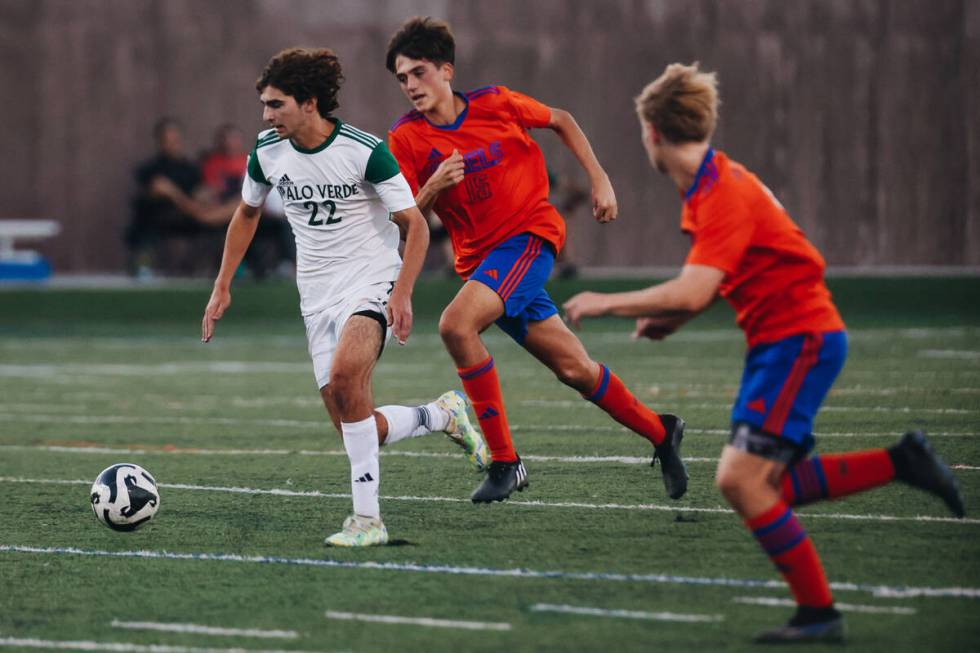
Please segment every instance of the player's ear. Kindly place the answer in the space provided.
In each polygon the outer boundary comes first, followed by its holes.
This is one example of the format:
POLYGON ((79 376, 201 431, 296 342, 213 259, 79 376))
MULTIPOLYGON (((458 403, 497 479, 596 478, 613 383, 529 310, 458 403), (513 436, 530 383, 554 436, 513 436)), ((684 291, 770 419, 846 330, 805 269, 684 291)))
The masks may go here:
POLYGON ((454 64, 447 62, 445 62, 439 67, 445 81, 450 82, 454 79, 454 64))

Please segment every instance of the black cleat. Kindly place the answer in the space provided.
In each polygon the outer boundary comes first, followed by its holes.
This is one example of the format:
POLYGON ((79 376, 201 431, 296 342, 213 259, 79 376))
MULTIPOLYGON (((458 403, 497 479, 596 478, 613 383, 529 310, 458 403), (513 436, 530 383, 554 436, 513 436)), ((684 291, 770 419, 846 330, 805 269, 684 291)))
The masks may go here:
POLYGON ((941 498, 955 515, 960 518, 965 517, 965 511, 957 480, 948 466, 934 451, 921 431, 916 430, 905 433, 899 444, 887 449, 894 466, 897 479, 912 486, 934 494, 941 498))
POLYGON ((471 496, 472 503, 490 503, 494 501, 502 501, 508 498, 514 490, 521 491, 529 485, 527 471, 519 458, 513 462, 492 461, 489 466, 487 476, 471 496))
POLYGON ((678 499, 684 495, 687 489, 688 475, 686 467, 680 456, 680 448, 685 426, 685 422, 677 416, 661 413, 660 417, 666 431, 666 436, 661 444, 655 446, 655 451, 651 464, 653 468, 659 458, 665 487, 669 498, 678 499))
POLYGON ((800 606, 792 619, 783 626, 760 633, 752 640, 756 643, 770 644, 818 642, 827 643, 843 643, 845 638, 845 624, 842 615, 832 607, 819 609, 800 606))

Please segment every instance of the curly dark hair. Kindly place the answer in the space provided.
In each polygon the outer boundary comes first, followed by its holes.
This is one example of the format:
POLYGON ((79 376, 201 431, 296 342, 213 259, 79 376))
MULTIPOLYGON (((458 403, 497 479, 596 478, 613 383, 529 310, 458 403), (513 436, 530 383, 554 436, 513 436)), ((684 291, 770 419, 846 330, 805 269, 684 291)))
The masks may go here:
POLYGON ((455 52, 455 40, 447 22, 430 17, 413 17, 404 23, 389 41, 386 56, 386 67, 391 73, 395 72, 395 60, 399 54, 413 59, 430 61, 437 65, 444 63, 454 64, 455 52))
POLYGON ((256 83, 256 89, 260 93, 268 86, 272 86, 295 99, 300 104, 312 98, 316 98, 318 113, 327 119, 339 105, 337 95, 344 78, 339 60, 333 51, 327 48, 314 49, 300 48, 289 48, 281 51, 271 58, 256 83))

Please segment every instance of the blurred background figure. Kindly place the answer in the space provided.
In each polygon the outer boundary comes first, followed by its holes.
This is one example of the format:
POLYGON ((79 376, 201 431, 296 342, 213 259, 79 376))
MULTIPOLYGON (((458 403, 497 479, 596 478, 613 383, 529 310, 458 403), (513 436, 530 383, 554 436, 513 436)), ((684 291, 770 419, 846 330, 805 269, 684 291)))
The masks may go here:
MULTIPOLYGON (((242 131, 233 124, 223 124, 215 131, 214 148, 203 155, 199 166, 184 155, 183 136, 179 123, 171 118, 162 118, 154 129, 158 150, 156 157, 138 166, 136 177, 140 188, 133 203, 133 216, 126 233, 126 241, 129 248, 129 273, 146 279, 155 275, 199 276, 210 274, 223 246, 225 229, 239 201, 248 155, 244 148, 242 131)), ((290 230, 281 213, 273 209, 260 223, 253 243, 245 257, 244 266, 256 279, 263 279, 271 272, 285 276, 291 274, 295 258, 290 230)))
POLYGON ((138 189, 132 203, 131 220, 124 234, 128 251, 127 264, 129 274, 146 278, 160 273, 191 274, 197 272, 195 261, 213 261, 217 253, 205 257, 202 247, 211 250, 220 246, 224 226, 231 217, 207 213, 200 210, 206 201, 201 170, 185 153, 183 131, 179 121, 170 117, 163 117, 154 125, 153 132, 157 150, 154 156, 138 165, 135 174, 138 189))

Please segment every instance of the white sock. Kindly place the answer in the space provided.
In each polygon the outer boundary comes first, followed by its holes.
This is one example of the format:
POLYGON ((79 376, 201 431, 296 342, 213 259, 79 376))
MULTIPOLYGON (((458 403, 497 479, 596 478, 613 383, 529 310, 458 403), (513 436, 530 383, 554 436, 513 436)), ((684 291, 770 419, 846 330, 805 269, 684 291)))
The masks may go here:
POLYGON ((422 406, 412 407, 393 405, 383 406, 375 409, 384 416, 388 424, 388 432, 384 444, 389 445, 404 439, 425 435, 434 431, 442 431, 447 427, 450 419, 449 414, 434 402, 422 406))
POLYGON ((376 518, 380 518, 380 510, 378 497, 380 476, 378 433, 375 419, 372 414, 369 418, 358 422, 341 424, 344 444, 350 461, 351 471, 351 484, 354 512, 359 515, 376 518))

